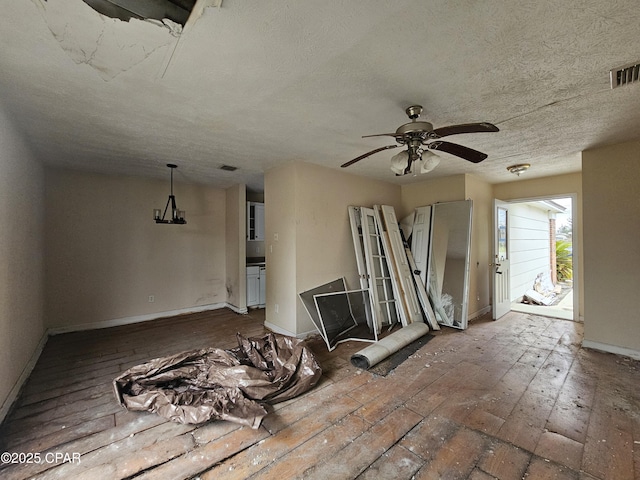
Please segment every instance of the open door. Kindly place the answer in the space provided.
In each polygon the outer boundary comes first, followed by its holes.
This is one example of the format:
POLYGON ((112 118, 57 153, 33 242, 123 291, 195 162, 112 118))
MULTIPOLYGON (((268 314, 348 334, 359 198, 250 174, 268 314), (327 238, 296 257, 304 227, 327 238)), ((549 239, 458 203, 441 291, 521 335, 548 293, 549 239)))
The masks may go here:
POLYGON ((496 199, 494 202, 494 254, 491 269, 493 291, 492 308, 492 317, 495 320, 500 318, 510 311, 511 307, 510 282, 509 237, 509 211, 507 203, 496 199))

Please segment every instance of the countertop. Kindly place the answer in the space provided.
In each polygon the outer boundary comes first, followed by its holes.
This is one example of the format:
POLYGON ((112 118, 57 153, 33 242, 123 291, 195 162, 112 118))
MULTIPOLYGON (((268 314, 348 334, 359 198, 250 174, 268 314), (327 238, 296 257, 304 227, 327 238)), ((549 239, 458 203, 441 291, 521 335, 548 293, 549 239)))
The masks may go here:
POLYGON ((264 266, 266 265, 265 261, 265 257, 247 257, 246 260, 246 266, 264 266))

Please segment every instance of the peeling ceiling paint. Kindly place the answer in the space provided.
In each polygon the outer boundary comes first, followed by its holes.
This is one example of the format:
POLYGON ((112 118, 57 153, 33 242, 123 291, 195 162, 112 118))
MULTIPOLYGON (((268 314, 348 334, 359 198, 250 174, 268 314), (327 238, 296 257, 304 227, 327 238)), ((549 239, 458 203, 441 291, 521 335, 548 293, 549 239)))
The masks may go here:
POLYGON ((335 168, 358 155, 393 142, 390 138, 361 136, 392 131, 407 120, 404 109, 416 103, 424 106, 423 118, 437 128, 451 124, 486 121, 498 125, 500 133, 458 135, 447 139, 489 154, 485 161, 476 165, 442 153, 438 168, 423 177, 395 177, 389 169, 389 160, 397 150, 375 154, 345 171, 400 184, 467 172, 493 183, 515 180, 505 167, 519 162, 532 164, 522 179, 580 171, 581 150, 640 138, 640 84, 610 89, 609 69, 638 60, 640 12, 636 0, 515 1, 369 0, 302 2, 279 0, 227 0, 216 9, 210 0, 199 1, 179 38, 168 27, 137 20, 123 22, 100 15, 80 0, 8 2, 0 35, 0 95, 16 126, 24 132, 38 156, 48 164, 105 173, 166 177, 166 162, 180 165, 176 180, 202 182, 224 188, 240 181, 259 189, 264 171, 295 159, 335 168), (238 166, 234 173, 218 169, 223 164, 238 166))

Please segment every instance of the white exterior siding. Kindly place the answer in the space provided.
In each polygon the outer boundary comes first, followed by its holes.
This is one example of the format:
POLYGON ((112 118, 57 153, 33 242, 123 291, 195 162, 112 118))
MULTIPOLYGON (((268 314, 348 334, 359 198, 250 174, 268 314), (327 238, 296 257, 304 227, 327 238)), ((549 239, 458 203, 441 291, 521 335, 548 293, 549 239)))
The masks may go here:
POLYGON ((512 204, 509 208, 509 225, 511 261, 511 301, 517 300, 529 289, 533 287, 534 280, 539 273, 550 271, 549 223, 548 211, 532 205, 533 204, 512 204))

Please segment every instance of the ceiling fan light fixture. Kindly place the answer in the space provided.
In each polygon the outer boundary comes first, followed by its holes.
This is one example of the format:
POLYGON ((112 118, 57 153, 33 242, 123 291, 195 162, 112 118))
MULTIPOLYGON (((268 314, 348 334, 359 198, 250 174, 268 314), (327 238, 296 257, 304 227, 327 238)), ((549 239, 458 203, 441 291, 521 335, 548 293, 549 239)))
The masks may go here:
POLYGON ((391 169, 395 174, 400 175, 404 175, 407 166, 408 160, 408 153, 406 150, 394 155, 391 159, 391 169))
POLYGON ((430 172, 436 168, 439 165, 441 158, 429 151, 425 151, 422 155, 420 163, 420 173, 422 174, 430 172))
MULTIPOLYGON (((374 137, 394 137, 396 144, 379 147, 342 164, 340 168, 346 168, 378 152, 400 146, 408 147, 408 152, 393 157, 391 170, 398 175, 402 175, 418 171, 418 165, 412 168, 412 164, 421 160, 421 155, 426 148, 442 151, 473 163, 479 163, 487 158, 486 154, 459 144, 443 141, 438 139, 451 135, 486 132, 499 132, 499 127, 487 122, 452 125, 434 129, 432 123, 419 120, 423 110, 421 105, 411 105, 405 112, 411 121, 398 127, 394 133, 386 133, 370 135, 364 135, 363 138, 374 137), (401 157, 406 162, 406 166, 401 167, 400 162, 401 157)), ((429 171, 435 168, 432 162, 426 162, 424 168, 429 171)))
POLYGON ((522 163, 524 164, 517 164, 506 167, 508 171, 518 176, 522 173, 529 169, 531 165, 527 163, 522 163))

